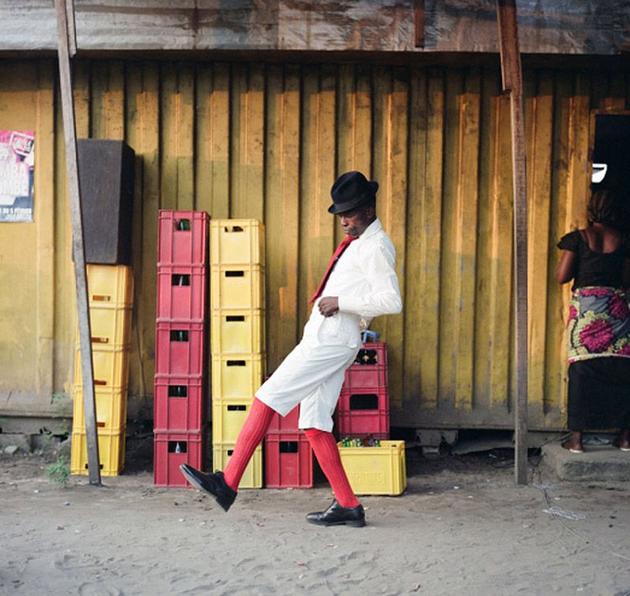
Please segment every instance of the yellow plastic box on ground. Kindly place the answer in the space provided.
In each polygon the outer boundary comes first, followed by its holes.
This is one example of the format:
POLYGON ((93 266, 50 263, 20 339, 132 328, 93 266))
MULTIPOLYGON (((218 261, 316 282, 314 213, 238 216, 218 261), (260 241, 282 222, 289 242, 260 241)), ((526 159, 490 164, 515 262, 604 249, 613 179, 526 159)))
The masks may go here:
POLYGON ((246 264, 259 265, 264 264, 264 226, 255 219, 224 219, 210 221, 210 257, 212 265, 239 264, 246 264))
MULTIPOLYGON (((93 345, 92 355, 94 383, 96 388, 121 388, 126 386, 128 381, 129 351, 127 348, 107 348, 101 347, 97 348, 93 345)), ((82 382, 81 355, 77 348, 75 360, 75 384, 81 386, 82 382)))
MULTIPOLYGON (((95 392, 96 418, 99 431, 118 432, 123 432, 126 426, 127 402, 127 387, 119 388, 104 388, 96 387, 95 392)), ((85 432, 85 423, 83 394, 81 386, 76 385, 73 390, 73 424, 72 428, 73 432, 85 432)))
MULTIPOLYGON (((262 488, 263 482, 262 455, 262 447, 259 446, 255 451, 243 475, 239 488, 262 488)), ((212 471, 223 470, 229 459, 234 448, 234 443, 213 443, 213 452, 212 471)))
POLYGON ((219 399, 213 398, 212 405, 212 437, 214 443, 234 443, 241 429, 253 401, 253 398, 247 399, 219 399))
POLYGON ((90 306, 108 306, 131 307, 133 303, 133 278, 131 266, 121 265, 107 265, 87 264, 87 271, 88 294, 90 306))
POLYGON ((405 489, 407 484, 406 475, 405 452, 405 445, 404 441, 381 440, 379 447, 345 447, 338 443, 343 465, 351 485, 355 493, 363 495, 400 495, 405 489))
POLYGON ((252 309, 260 309, 264 307, 264 290, 263 281, 264 269, 259 265, 211 265, 210 284, 211 310, 224 309, 235 309, 239 310, 252 309))
POLYGON ((212 312, 211 323, 211 350, 213 354, 232 354, 259 353, 264 351, 264 311, 260 309, 251 309, 249 310, 216 310, 212 312))
POLYGON ((264 354, 232 354, 227 356, 219 355, 212 355, 212 399, 250 399, 262 383, 263 375, 264 354))
MULTIPOLYGON (((124 466, 125 444, 125 431, 116 433, 98 430, 98 437, 99 457, 101 472, 102 476, 115 476, 121 473, 124 466)), ((72 474, 83 475, 88 475, 87 437, 85 433, 73 432, 71 446, 71 461, 70 466, 72 474)))

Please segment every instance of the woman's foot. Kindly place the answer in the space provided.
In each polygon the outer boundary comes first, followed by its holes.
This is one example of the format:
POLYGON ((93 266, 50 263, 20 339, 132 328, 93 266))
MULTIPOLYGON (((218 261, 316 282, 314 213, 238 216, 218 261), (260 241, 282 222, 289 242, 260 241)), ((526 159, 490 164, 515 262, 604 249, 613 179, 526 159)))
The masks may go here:
POLYGON ((566 449, 572 453, 583 453, 584 451, 582 441, 582 433, 579 431, 572 431, 570 438, 562 443, 562 447, 566 449))
POLYGON ((614 443, 614 445, 624 452, 630 452, 630 429, 625 429, 620 432, 620 434, 617 439, 614 443))

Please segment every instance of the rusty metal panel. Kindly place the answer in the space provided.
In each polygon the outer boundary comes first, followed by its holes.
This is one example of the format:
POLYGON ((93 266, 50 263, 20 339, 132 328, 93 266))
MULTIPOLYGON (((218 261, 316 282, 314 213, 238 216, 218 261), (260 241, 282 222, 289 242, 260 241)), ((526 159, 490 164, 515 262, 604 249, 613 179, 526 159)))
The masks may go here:
MULTIPOLYGON (((307 302, 340 236, 337 224, 327 213, 330 186, 339 172, 356 167, 380 181, 378 211, 397 248, 399 274, 406 304, 402 315, 374 321, 390 347, 392 424, 411 427, 504 428, 512 427, 513 371, 512 195, 508 105, 500 90, 498 69, 349 65, 265 65, 261 63, 168 63, 104 61, 79 63, 76 73, 77 124, 80 136, 123 138, 137 151, 133 259, 136 283, 130 380, 130 412, 151 407, 154 348, 156 221, 158 208, 201 208, 214 217, 254 217, 264 220, 267 238, 267 365, 271 372, 299 338, 307 313, 307 302)), ((39 126, 37 222, 24 227, 0 224, 0 255, 4 280, 21 272, 16 290, 38 300, 22 300, 22 315, 2 318, 1 369, 14 371, 3 379, 1 409, 27 410, 27 402, 46 410, 52 393, 70 393, 74 323, 74 297, 59 115, 52 100, 54 70, 44 62, 4 66, 0 86, 0 123, 4 126, 39 126), (36 380, 30 354, 39 354, 36 380), (9 391, 26 397, 5 402, 9 391)), ((583 224, 587 188, 590 109, 622 109, 628 106, 628 84, 624 76, 540 70, 525 72, 525 102, 530 194, 530 428, 555 429, 564 427, 566 419, 563 320, 568 295, 553 282, 557 239, 573 226, 583 224)), ((5 293, 0 303, 7 314, 12 309, 12 298, 5 293)))
MULTIPOLYGON (((304 0, 178 0, 118 0, 106 3, 99 0, 76 0, 77 40, 80 51, 250 51, 331 51, 432 53, 439 52, 498 52, 495 0, 424 0, 422 36, 419 40, 415 19, 418 14, 415 0, 355 0, 351 2, 304 0)), ((517 0, 521 51, 526 53, 551 54, 615 55, 629 49, 630 0, 545 0, 517 0)), ((4 0, 0 6, 0 18, 5 26, 0 43, 0 51, 53 51, 56 47, 54 9, 50 0, 4 0)))

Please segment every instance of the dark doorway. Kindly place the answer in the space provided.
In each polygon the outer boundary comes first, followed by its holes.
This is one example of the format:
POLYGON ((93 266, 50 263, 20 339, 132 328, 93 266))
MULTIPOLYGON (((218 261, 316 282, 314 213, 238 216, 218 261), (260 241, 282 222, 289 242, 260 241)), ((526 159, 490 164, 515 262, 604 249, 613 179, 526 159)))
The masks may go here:
POLYGON ((630 214, 630 114, 597 114, 595 122, 595 135, 592 158, 593 164, 593 170, 592 189, 613 189, 618 192, 628 214, 630 214))

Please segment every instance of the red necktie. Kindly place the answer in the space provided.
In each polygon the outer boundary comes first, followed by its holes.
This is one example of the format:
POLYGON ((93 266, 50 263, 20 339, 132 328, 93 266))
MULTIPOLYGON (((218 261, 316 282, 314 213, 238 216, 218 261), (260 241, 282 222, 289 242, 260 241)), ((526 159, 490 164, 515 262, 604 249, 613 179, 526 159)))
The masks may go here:
POLYGON ((329 262, 326 270, 315 293, 314 293, 309 302, 312 303, 321 295, 333 269, 339 259, 351 242, 357 239, 357 237, 346 235, 333 254, 329 262))

